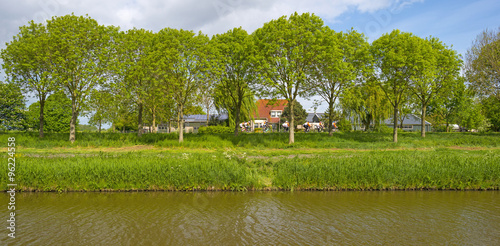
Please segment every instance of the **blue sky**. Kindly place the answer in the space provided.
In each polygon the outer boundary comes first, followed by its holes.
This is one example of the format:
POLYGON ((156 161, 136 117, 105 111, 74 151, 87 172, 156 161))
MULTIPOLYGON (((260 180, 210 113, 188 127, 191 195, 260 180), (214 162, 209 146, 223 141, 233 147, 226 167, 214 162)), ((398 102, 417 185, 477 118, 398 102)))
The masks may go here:
POLYGON ((496 29, 500 27, 500 1, 495 0, 467 1, 462 0, 460 1, 429 1, 417 2, 405 7, 399 11, 391 11, 390 7, 376 11, 371 13, 367 12, 362 13, 356 10, 349 11, 341 15, 334 21, 327 22, 328 25, 335 30, 345 30, 351 27, 364 33, 369 37, 370 42, 374 40, 384 33, 390 32, 394 29, 398 29, 405 32, 410 32, 418 36, 423 37, 433 36, 438 38, 448 45, 453 47, 460 54, 464 54, 471 44, 474 38, 485 28, 496 29))
MULTIPOLYGON (((123 31, 134 27, 157 31, 165 27, 180 28, 203 32, 211 36, 239 26, 251 32, 260 27, 266 22, 284 15, 288 15, 296 11, 300 13, 307 12, 314 13, 323 19, 328 26, 337 31, 344 31, 353 28, 365 34, 371 42, 384 34, 396 29, 422 37, 435 36, 463 56, 476 36, 486 28, 495 29, 500 28, 500 0, 465 1, 437 0, 313 0, 182 0, 83 0, 79 1, 63 0, 0 0, 0 49, 5 47, 5 43, 11 41, 13 36, 17 34, 19 26, 24 25, 30 20, 42 22, 51 17, 69 14, 82 15, 88 14, 102 24, 120 26, 123 31)), ((306 110, 311 111, 312 101, 300 100, 306 110)), ((316 111, 321 112, 327 108, 325 104, 316 111)), ((0 70, 0 80, 5 80, 4 73, 0 70)), ((86 118, 81 118, 80 123, 87 123, 86 118)), ((34 103, 35 99, 30 98, 28 104, 34 103)))

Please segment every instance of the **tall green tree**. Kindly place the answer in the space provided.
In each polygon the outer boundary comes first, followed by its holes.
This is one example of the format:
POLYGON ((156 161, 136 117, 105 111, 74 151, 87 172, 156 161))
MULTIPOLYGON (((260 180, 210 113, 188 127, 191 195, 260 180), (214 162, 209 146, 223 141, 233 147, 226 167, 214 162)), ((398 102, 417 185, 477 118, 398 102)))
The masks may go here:
MULTIPOLYGON (((155 64, 152 53, 154 48, 154 34, 150 31, 142 29, 132 29, 120 34, 118 51, 119 60, 121 61, 119 73, 121 78, 119 82, 120 94, 123 96, 128 97, 137 104, 138 116, 138 137, 141 137, 143 132, 143 118, 147 97, 152 98, 156 98, 160 95, 156 94, 158 86, 157 80, 154 76, 155 64)), ((157 105, 153 105, 153 112, 156 106, 157 105)))
POLYGON ((360 83, 354 86, 352 86, 346 89, 341 96, 340 103, 343 113, 347 118, 361 123, 365 127, 365 131, 369 130, 372 122, 377 129, 383 121, 389 117, 391 110, 390 104, 382 89, 374 81, 369 81, 365 83, 360 83))
POLYGON ((97 127, 99 133, 101 133, 102 124, 111 123, 113 119, 112 115, 114 110, 116 110, 116 105, 118 101, 117 96, 113 94, 110 90, 102 89, 95 89, 91 92, 89 101, 88 106, 89 109, 87 115, 90 116, 89 121, 89 125, 97 127))
POLYGON ((347 32, 335 32, 328 27, 324 27, 322 42, 320 47, 321 52, 316 58, 314 66, 313 87, 315 93, 321 96, 328 105, 327 113, 328 117, 328 130, 330 135, 332 135, 332 126, 334 115, 334 105, 339 96, 345 89, 353 85, 362 78, 365 78, 371 68, 370 63, 371 57, 369 51, 369 44, 363 34, 358 33, 354 29, 347 32))
POLYGON ((48 39, 50 43, 50 49, 49 53, 51 62, 52 76, 65 91, 72 103, 72 116, 70 124, 70 132, 69 141, 75 142, 75 129, 78 116, 87 103, 91 92, 97 86, 104 83, 108 79, 115 64, 115 47, 118 28, 100 25, 93 19, 87 16, 66 15, 61 17, 54 17, 47 22, 48 39))
POLYGON ((495 97, 491 96, 490 97, 484 98, 481 101, 482 107, 483 105, 483 110, 485 117, 489 120, 490 124, 489 129, 493 131, 500 131, 500 100, 497 100, 495 97))
POLYGON ((206 78, 205 73, 207 66, 207 62, 208 46, 209 38, 201 33, 196 34, 192 31, 180 30, 165 28, 157 33, 160 42, 157 43, 159 49, 163 52, 169 52, 162 55, 165 67, 169 67, 165 74, 160 75, 165 79, 163 81, 167 83, 167 87, 170 92, 172 97, 176 103, 179 122, 179 142, 183 142, 183 131, 185 106, 197 101, 198 95, 198 91, 202 86, 206 78))
POLYGON ((20 89, 17 85, 4 83, 0 80, 0 130, 12 130, 16 129, 19 130, 25 128, 25 99, 20 89))
MULTIPOLYGON (((300 14, 295 13, 288 17, 284 16, 266 23, 263 27, 256 30, 253 34, 256 46, 257 56, 255 61, 261 74, 263 82, 260 90, 261 94, 275 98, 279 97, 287 100, 292 113, 298 96, 306 98, 313 94, 311 85, 313 76, 314 58, 320 54, 321 39, 324 26, 323 21, 317 16, 308 13, 300 14)), ((289 144, 294 143, 294 129, 292 126, 289 133, 289 144)), ((290 125, 295 125, 293 114, 290 120, 290 125)))
MULTIPOLYGON (((299 122, 299 124, 301 124, 305 121, 307 117, 307 113, 306 111, 299 102, 296 102, 296 103, 293 109, 293 114, 290 112, 292 112, 289 106, 287 104, 285 107, 280 117, 282 123, 283 122, 287 121, 291 122, 291 118, 293 117, 295 121, 295 122, 299 122)), ((290 128, 295 128, 296 124, 294 125, 290 124, 290 128)))
POLYGON ((20 32, 15 36, 11 42, 7 43, 5 48, 1 51, 0 56, 3 61, 3 68, 7 76, 8 81, 16 84, 26 92, 31 92, 37 97, 40 104, 38 115, 39 128, 39 138, 43 138, 44 134, 44 113, 45 103, 48 96, 57 89, 50 63, 51 65, 50 45, 47 30, 44 24, 31 22, 27 25, 20 27, 20 32))
POLYGON ((468 99, 467 98, 468 95, 466 86, 464 83, 465 81, 463 77, 458 77, 452 84, 451 88, 446 93, 442 93, 437 97, 433 98, 430 102, 428 107, 429 109, 429 113, 434 121, 435 124, 444 124, 446 133, 450 131, 450 124, 458 124, 458 114, 462 104, 466 104, 468 99))
POLYGON ((422 51, 422 42, 421 38, 417 37, 410 33, 402 32, 398 30, 394 30, 389 34, 385 34, 373 42, 371 48, 372 54, 374 58, 374 66, 375 70, 374 75, 382 88, 393 108, 393 117, 394 121, 393 130, 393 142, 397 142, 397 121, 401 104, 405 102, 409 92, 412 79, 416 78, 418 66, 424 66, 425 62, 424 54, 422 51))
POLYGON ((422 41, 421 48, 421 52, 423 56, 418 66, 416 67, 417 73, 412 82, 411 88, 414 94, 417 98, 419 102, 421 111, 421 136, 425 138, 425 126, 426 110, 429 104, 434 97, 444 94, 448 94, 453 87, 453 83, 459 75, 461 65, 461 61, 457 53, 453 50, 449 48, 438 39, 432 37, 422 41))
POLYGON ((218 107, 222 107, 230 113, 234 118, 235 126, 234 135, 238 136, 242 108, 245 102, 249 102, 254 104, 253 100, 244 100, 248 97, 253 98, 253 94, 250 89, 253 84, 255 75, 252 63, 254 54, 254 47, 252 38, 241 28, 235 28, 223 34, 219 34, 214 36, 211 43, 215 48, 215 57, 212 62, 217 65, 213 76, 216 81, 215 88, 215 94, 219 97, 217 101, 221 103, 218 107))
MULTIPOLYGON (((45 130, 49 132, 69 132, 70 128, 71 114, 71 100, 66 96, 64 92, 60 91, 50 95, 46 101, 44 122, 45 130)), ((39 110, 40 106, 40 102, 36 102, 29 106, 28 121, 29 119, 29 126, 35 129, 40 125, 39 120, 36 116, 39 110)))
POLYGON ((468 80, 475 92, 481 95, 488 95, 493 96, 500 100, 500 28, 495 31, 485 30, 480 34, 476 38, 466 54, 465 72, 468 80))

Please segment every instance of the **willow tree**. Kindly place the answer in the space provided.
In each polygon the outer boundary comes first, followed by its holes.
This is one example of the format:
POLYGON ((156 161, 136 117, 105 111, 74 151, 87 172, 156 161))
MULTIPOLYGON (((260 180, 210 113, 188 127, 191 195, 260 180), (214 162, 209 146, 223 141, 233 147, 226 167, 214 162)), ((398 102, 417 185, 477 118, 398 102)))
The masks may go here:
POLYGON ((30 92, 35 94, 40 104, 38 116, 39 116, 39 138, 43 138, 44 134, 44 110, 47 97, 57 89, 50 65, 51 61, 49 50, 50 43, 48 39, 48 34, 45 25, 31 21, 28 25, 20 27, 20 32, 15 36, 11 42, 7 43, 5 48, 1 51, 0 56, 3 61, 3 68, 7 76, 8 81, 15 84, 21 88, 26 92, 30 92))
POLYGON ((371 124, 373 123, 375 128, 379 127, 381 122, 388 118, 390 114, 390 104, 381 88, 373 81, 368 81, 365 83, 360 83, 345 89, 342 94, 339 101, 344 115, 349 117, 351 119, 359 122, 365 127, 365 131, 369 130, 371 124))
POLYGON ((179 142, 183 142, 183 137, 184 113, 187 106, 197 101, 198 91, 204 83, 205 78, 205 71, 207 67, 207 53, 209 38, 201 33, 196 34, 192 31, 165 28, 157 33, 159 42, 156 44, 158 48, 158 52, 162 54, 162 63, 169 69, 164 71, 161 75, 167 85, 172 97, 176 103, 179 122, 179 142))
POLYGON ((113 66, 115 53, 114 46, 116 34, 118 30, 116 27, 99 25, 94 19, 87 16, 66 15, 61 17, 54 17, 47 22, 47 26, 52 74, 56 81, 65 91, 72 103, 72 116, 70 124, 70 134, 69 141, 75 142, 75 128, 78 116, 87 103, 92 90, 107 80, 110 74, 110 70, 113 66))
POLYGON ((229 115, 233 116, 235 127, 234 133, 237 137, 239 130, 239 125, 241 117, 241 112, 245 102, 249 102, 255 104, 253 99, 254 95, 250 90, 254 80, 254 70, 252 65, 254 50, 252 38, 241 28, 235 28, 223 34, 214 35, 212 42, 215 49, 215 57, 212 64, 219 64, 214 71, 215 87, 218 105, 219 108, 222 107, 228 111, 229 115), (251 100, 244 100, 249 97, 251 100))
POLYGON ((500 28, 495 31, 485 30, 480 34, 476 38, 466 54, 466 64, 465 69, 468 80, 475 92, 481 95, 488 95, 493 96, 500 100, 500 28))
POLYGON ((327 113, 329 134, 332 135, 332 126, 334 114, 334 106, 335 102, 344 90, 358 82, 362 82, 364 75, 370 73, 370 61, 369 44, 363 34, 361 34, 353 30, 346 32, 336 32, 325 26, 320 48, 321 52, 316 58, 314 65, 313 87, 316 94, 321 96, 328 105, 327 113))
POLYGON ((405 103, 409 92, 412 80, 416 77, 419 66, 425 66, 426 61, 422 49, 423 44, 422 39, 410 33, 401 32, 398 30, 394 30, 389 34, 385 34, 373 42, 371 48, 372 54, 374 58, 375 78, 379 83, 386 96, 393 108, 393 142, 397 142, 397 129, 398 115, 401 104, 405 103))
MULTIPOLYGON (((324 28, 323 21, 317 16, 308 13, 300 14, 295 13, 288 17, 284 16, 266 23, 263 27, 256 30, 253 34, 257 52, 256 58, 256 62, 258 69, 261 73, 263 82, 260 91, 264 95, 283 98, 288 101, 291 112, 293 112, 293 107, 298 96, 304 97, 308 97, 313 94, 311 85, 314 63, 314 59, 320 52, 322 32, 324 28)), ((294 143, 294 126, 290 127, 289 136, 289 144, 294 143)), ((295 125, 293 113, 290 120, 291 126, 295 125)))
POLYGON ((422 44, 420 49, 423 56, 417 68, 416 67, 417 73, 413 78, 411 87, 414 94, 419 102, 421 110, 421 136, 425 138, 425 126, 426 110, 432 99, 441 94, 448 94, 453 88, 453 83, 455 82, 460 70, 461 65, 461 61, 456 52, 448 47, 436 38, 430 38, 425 40, 421 40, 422 44))

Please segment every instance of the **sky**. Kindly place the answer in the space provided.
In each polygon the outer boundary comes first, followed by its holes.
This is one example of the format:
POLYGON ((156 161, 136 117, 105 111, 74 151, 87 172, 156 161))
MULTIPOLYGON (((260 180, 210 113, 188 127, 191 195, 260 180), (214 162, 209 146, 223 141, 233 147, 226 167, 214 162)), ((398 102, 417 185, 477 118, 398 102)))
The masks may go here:
MULTIPOLYGON (((500 27, 500 1, 496 0, 373 0, 216 0, 84 0, 77 1, 63 0, 0 0, 0 50, 19 32, 19 27, 25 25, 31 20, 42 24, 53 16, 61 16, 73 13, 77 15, 88 15, 100 24, 118 26, 123 30, 134 28, 141 28, 156 32, 166 27, 199 31, 210 36, 225 32, 235 27, 241 27, 250 33, 271 20, 294 13, 313 13, 323 19, 325 25, 336 31, 346 31, 352 28, 365 34, 370 42, 395 29, 411 33, 423 38, 431 36, 438 38, 463 56, 478 34, 486 29, 495 30, 500 27)), ((312 112, 312 100, 299 99, 307 111, 312 112)), ((4 72, 0 70, 0 81, 6 81, 4 72)), ((323 112, 326 108, 326 104, 318 107, 317 112, 323 112)), ((28 105, 36 101, 32 96, 28 101, 28 105)), ((84 124, 88 121, 81 117, 80 122, 84 124)))

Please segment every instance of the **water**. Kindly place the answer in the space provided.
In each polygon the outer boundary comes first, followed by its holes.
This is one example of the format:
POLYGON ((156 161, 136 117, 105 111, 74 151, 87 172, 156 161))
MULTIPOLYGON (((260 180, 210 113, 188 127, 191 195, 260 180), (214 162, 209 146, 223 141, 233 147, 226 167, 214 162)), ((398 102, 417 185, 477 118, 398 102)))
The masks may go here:
MULTIPOLYGON (((431 191, 401 191, 393 192, 193 192, 94 193, 17 193, 16 198, 16 239, 7 238, 8 229, 2 229, 0 245, 500 245, 500 191, 477 192, 431 191)), ((0 195, 3 207, 1 216, 8 220, 7 201, 8 197, 5 193, 0 195)))

